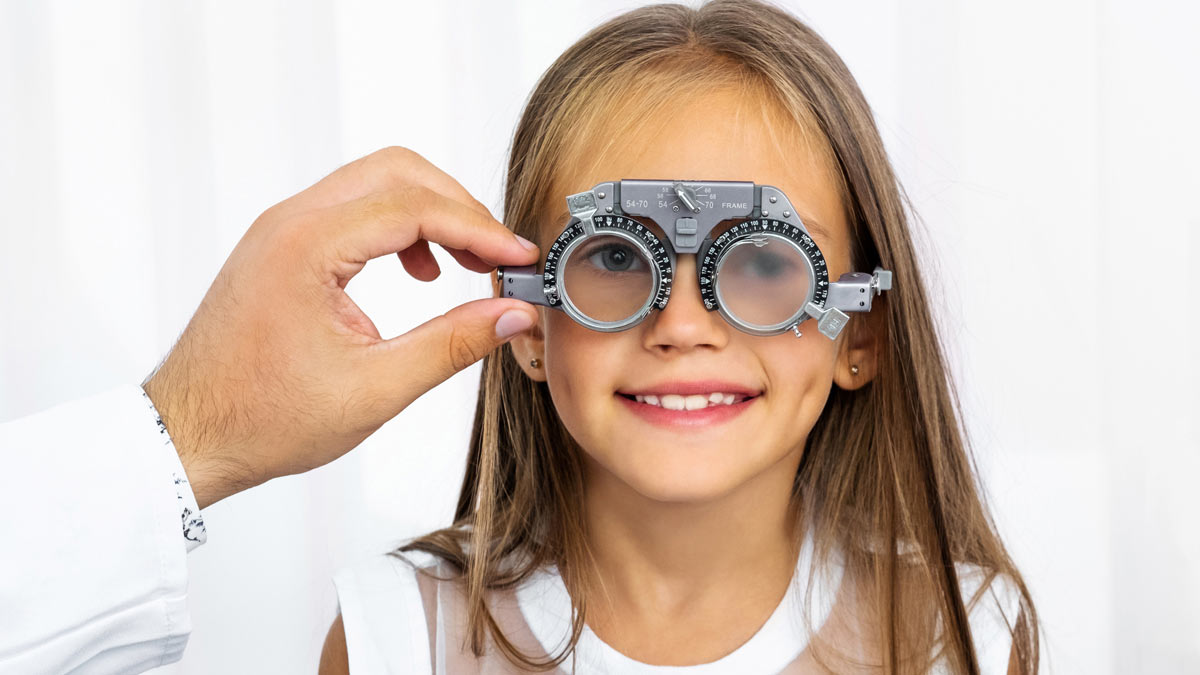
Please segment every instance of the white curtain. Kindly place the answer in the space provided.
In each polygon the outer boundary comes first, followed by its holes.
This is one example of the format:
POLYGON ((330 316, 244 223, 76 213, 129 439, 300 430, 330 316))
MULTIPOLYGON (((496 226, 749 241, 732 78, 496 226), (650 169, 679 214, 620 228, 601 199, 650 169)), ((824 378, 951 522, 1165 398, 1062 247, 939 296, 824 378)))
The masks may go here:
MULTIPOLYGON (((1200 189, 1197 5, 1171 2, 900 0, 854 3, 824 0, 786 4, 821 31, 847 61, 874 107, 890 151, 923 220, 916 228, 984 477, 1001 530, 1030 583, 1046 628, 1046 673, 1200 672, 1200 545, 1195 483, 1200 467, 1197 345, 1200 341, 1200 221, 1194 201, 1200 189)), ((412 147, 452 174, 499 216, 505 150, 525 98, 542 70, 588 28, 638 2, 448 3, 308 0, 245 3, 0 2, 0 421, 144 377, 167 352, 242 232, 265 209, 354 158, 391 143, 412 147)), ((337 603, 329 579, 334 570, 450 520, 459 487, 478 371, 475 366, 426 396, 344 459, 304 476, 281 479, 207 509, 210 542, 189 557, 194 631, 184 661, 161 670, 176 673, 312 671, 337 603)), ((487 290, 487 283, 439 253, 446 275, 430 285, 412 281, 393 257, 372 262, 349 289, 386 336, 396 334, 487 290)))

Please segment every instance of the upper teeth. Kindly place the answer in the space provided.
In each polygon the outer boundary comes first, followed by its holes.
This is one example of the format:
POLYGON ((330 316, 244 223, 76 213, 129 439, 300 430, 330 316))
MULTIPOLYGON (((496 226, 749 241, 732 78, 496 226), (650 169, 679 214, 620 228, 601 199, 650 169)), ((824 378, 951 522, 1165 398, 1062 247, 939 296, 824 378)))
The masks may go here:
POLYGON ((731 405, 735 401, 736 395, 716 392, 706 395, 691 395, 685 396, 673 394, 659 395, 635 395, 635 399, 639 402, 662 407, 671 410, 697 410, 713 405, 731 405))

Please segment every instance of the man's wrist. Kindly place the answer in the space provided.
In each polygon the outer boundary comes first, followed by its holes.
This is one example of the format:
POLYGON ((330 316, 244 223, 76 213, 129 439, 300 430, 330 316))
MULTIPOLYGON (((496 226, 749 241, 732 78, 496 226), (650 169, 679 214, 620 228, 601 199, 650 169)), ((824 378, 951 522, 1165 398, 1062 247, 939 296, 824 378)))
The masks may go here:
POLYGON ((238 462, 210 457, 200 450, 206 447, 206 441, 195 431, 201 426, 178 409, 169 391, 165 375, 161 368, 141 386, 151 404, 156 410, 157 417, 165 436, 171 439, 179 462, 185 472, 189 486, 199 509, 204 509, 224 498, 260 483, 248 466, 238 466, 238 462))
POLYGON ((180 514, 181 530, 188 552, 207 541, 207 533, 199 502, 190 484, 187 471, 182 462, 162 419, 149 396, 143 387, 141 394, 147 407, 158 427, 159 433, 165 445, 164 452, 171 480, 174 485, 177 502, 180 514))
POLYGON ((179 457, 189 477, 192 489, 201 510, 229 496, 258 485, 261 482, 251 478, 249 470, 244 467, 236 467, 227 462, 217 462, 191 456, 185 453, 180 453, 179 457))

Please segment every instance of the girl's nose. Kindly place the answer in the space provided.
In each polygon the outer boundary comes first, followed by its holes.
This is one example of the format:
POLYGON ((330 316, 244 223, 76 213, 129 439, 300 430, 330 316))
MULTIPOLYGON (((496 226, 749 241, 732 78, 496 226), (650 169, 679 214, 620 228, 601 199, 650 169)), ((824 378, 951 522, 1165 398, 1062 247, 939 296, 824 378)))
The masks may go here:
POLYGON ((652 311, 645 321, 644 345, 647 349, 687 351, 699 346, 724 347, 729 339, 729 332, 733 327, 728 325, 717 312, 707 310, 703 304, 696 272, 696 254, 677 255, 670 297, 664 309, 652 311))

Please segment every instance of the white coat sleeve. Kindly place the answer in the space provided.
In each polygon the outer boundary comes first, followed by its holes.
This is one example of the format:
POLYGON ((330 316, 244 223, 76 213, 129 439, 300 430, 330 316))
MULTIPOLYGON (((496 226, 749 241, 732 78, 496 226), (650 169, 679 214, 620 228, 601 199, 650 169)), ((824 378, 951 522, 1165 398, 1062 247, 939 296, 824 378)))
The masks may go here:
POLYGON ((187 552, 205 540, 204 526, 177 454, 149 399, 138 385, 128 385, 0 425, 0 673, 135 673, 180 659, 192 627, 187 605, 187 552))

